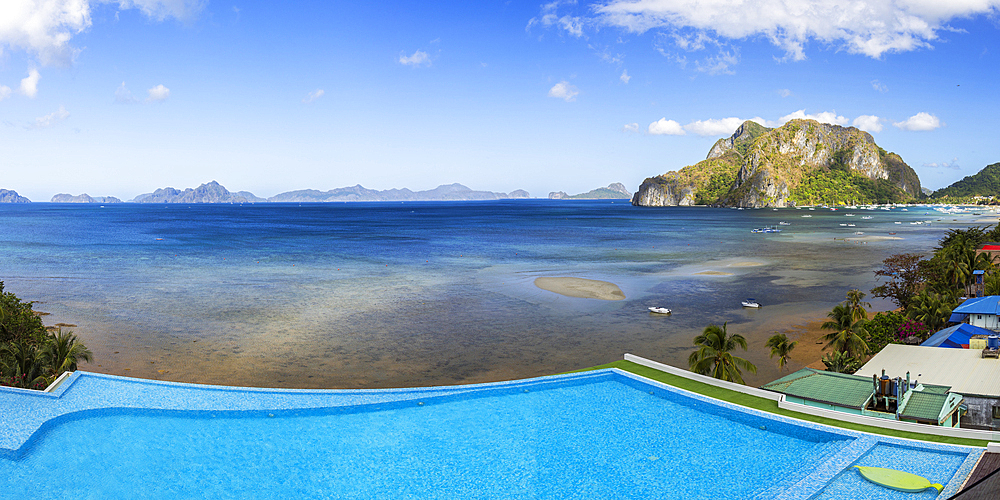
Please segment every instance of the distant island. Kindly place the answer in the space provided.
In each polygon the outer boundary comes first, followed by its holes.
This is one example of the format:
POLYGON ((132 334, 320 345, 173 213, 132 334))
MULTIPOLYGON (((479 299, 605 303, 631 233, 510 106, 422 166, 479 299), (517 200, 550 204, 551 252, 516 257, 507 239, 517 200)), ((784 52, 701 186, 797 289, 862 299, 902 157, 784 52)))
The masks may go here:
POLYGON ((75 196, 69 194, 61 193, 53 196, 50 202, 55 203, 100 203, 105 204, 116 203, 120 203, 123 201, 113 196, 92 197, 85 193, 80 195, 75 196))
POLYGON ((16 191, 4 189, 0 189, 0 203, 30 203, 30 200, 27 198, 19 195, 16 191))
POLYGON ((755 208, 821 204, 846 205, 865 203, 912 203, 924 198, 918 176, 897 154, 886 151, 877 145, 871 135, 854 127, 844 127, 795 118, 778 128, 768 128, 752 121, 745 121, 731 136, 717 141, 704 160, 676 171, 648 178, 641 184, 632 200, 633 205, 644 206, 712 205, 755 208))
POLYGON ((1000 162, 985 166, 981 171, 971 176, 968 176, 946 187, 931 193, 930 197, 936 201, 945 201, 954 203, 965 202, 997 204, 1000 196, 1000 162))
POLYGON ((247 191, 231 192, 217 182, 213 181, 194 188, 180 190, 170 187, 158 189, 154 192, 137 195, 131 202, 140 203, 257 203, 270 202, 303 203, 376 201, 445 201, 490 200, 521 198, 530 198, 529 193, 523 190, 516 190, 509 194, 500 192, 476 191, 458 183, 440 186, 432 190, 414 191, 408 189, 370 190, 359 185, 325 191, 308 189, 292 191, 278 194, 269 198, 261 198, 247 191))
POLYGON ((588 192, 574 195, 569 195, 563 191, 553 192, 549 192, 548 199, 629 199, 633 196, 622 183, 612 183, 609 186, 595 189, 588 192))

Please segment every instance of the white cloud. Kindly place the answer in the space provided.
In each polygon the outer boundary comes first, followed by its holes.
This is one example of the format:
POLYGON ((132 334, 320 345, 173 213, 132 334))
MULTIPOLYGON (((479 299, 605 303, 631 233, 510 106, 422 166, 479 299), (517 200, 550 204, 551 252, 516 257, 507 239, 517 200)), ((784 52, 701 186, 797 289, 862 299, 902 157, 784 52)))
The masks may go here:
POLYGON ((577 88, 564 80, 554 85, 548 92, 548 96, 562 99, 568 102, 574 101, 579 92, 577 88))
POLYGON ((306 97, 302 99, 302 103, 310 103, 322 97, 326 92, 322 89, 318 89, 308 93, 306 97))
POLYGON ((941 168, 957 170, 961 169, 957 162, 957 158, 953 158, 950 162, 941 162, 927 163, 923 164, 924 167, 931 168, 941 168))
POLYGON ((823 112, 816 114, 806 114, 802 109, 781 117, 778 121, 778 126, 782 125, 793 119, 810 119, 815 120, 821 123, 825 123, 835 125, 846 125, 849 123, 849 119, 843 116, 839 116, 834 112, 823 112))
POLYGON ((857 128, 863 131, 877 133, 882 131, 883 127, 881 118, 873 115, 861 115, 853 120, 852 125, 857 128))
POLYGON ((119 87, 115 91, 115 101, 119 103, 133 103, 138 102, 138 99, 134 97, 130 90, 126 86, 124 80, 119 87))
POLYGON ((884 93, 888 91, 888 90, 887 86, 880 82, 876 79, 871 81, 872 88, 881 93, 884 93))
POLYGON ((425 52, 420 50, 416 50, 413 55, 409 56, 402 54, 399 57, 398 62, 402 64, 414 67, 429 66, 431 65, 431 60, 429 55, 425 52))
POLYGON ((935 116, 925 112, 920 112, 901 122, 894 122, 893 125, 903 130, 914 131, 929 131, 941 127, 940 120, 935 116))
POLYGON ((664 117, 657 121, 651 123, 648 128, 648 133, 655 135, 685 135, 686 133, 681 125, 677 122, 673 120, 668 120, 664 117))
POLYGON ((812 41, 828 44, 849 52, 877 58, 888 52, 904 52, 930 46, 930 42, 937 40, 940 31, 953 29, 946 23, 952 20, 984 14, 996 15, 1000 0, 954 0, 950 1, 918 0, 760 0, 751 2, 740 0, 717 0, 705 1, 683 0, 608 0, 594 8, 596 15, 594 23, 619 27, 631 32, 642 33, 652 29, 662 29, 680 33, 685 46, 697 46, 700 37, 709 35, 731 39, 765 38, 785 52, 787 59, 800 60, 805 58, 804 46, 812 41))
POLYGON ((782 98, 788 97, 792 95, 792 91, 788 89, 778 89, 777 92, 782 98))
POLYGON ((29 76, 21 80, 18 92, 30 98, 34 98, 37 94, 37 85, 40 78, 39 72, 35 69, 31 69, 29 72, 29 76))
POLYGON ((557 10, 562 5, 574 5, 578 2, 574 0, 555 0, 547 4, 543 4, 539 16, 530 19, 525 29, 528 30, 534 25, 540 24, 545 27, 550 27, 555 26, 573 36, 578 38, 583 36, 583 26, 585 21, 582 17, 567 15, 559 16, 557 10))
POLYGON ((162 101, 168 98, 170 94, 170 90, 163 85, 161 84, 147 90, 148 96, 146 102, 162 101))
POLYGON ((151 19, 162 21, 169 17, 185 20, 193 18, 204 6, 207 0, 2 0, 0 4, 0 52, 6 49, 24 50, 46 66, 65 66, 71 64, 80 50, 71 45, 71 38, 92 26, 91 6, 101 3, 115 3, 119 9, 138 9, 151 19))
POLYGON ((730 135, 746 120, 734 117, 728 117, 730 118, 700 120, 689 123, 683 127, 685 130, 701 136, 730 135))
POLYGON ((638 123, 629 123, 631 124, 626 124, 624 125, 622 130, 625 132, 638 133, 639 131, 639 127, 638 123))
POLYGON ((58 111, 49 114, 41 117, 36 118, 35 123, 25 128, 44 128, 49 127, 64 120, 70 116, 70 113, 66 111, 64 107, 60 106, 58 111))
POLYGON ((10 87, 2 85, 0 85, 0 101, 1 101, 11 96, 12 91, 10 87))
POLYGON ((627 74, 627 70, 623 70, 623 72, 620 77, 620 79, 624 84, 628 84, 630 80, 632 77, 627 74))
POLYGON ((734 72, 730 68, 738 64, 740 59, 739 54, 739 49, 735 47, 729 51, 724 51, 720 50, 716 56, 711 56, 695 62, 695 67, 697 71, 704 72, 712 75, 723 74, 733 74, 734 72))

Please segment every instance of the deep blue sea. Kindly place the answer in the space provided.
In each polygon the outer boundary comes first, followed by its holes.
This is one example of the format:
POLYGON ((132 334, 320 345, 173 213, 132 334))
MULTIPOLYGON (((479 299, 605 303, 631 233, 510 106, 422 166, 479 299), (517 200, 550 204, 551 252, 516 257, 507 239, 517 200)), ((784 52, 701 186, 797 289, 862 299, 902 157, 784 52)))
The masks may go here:
MULTIPOLYGON (((381 387, 478 382, 549 374, 618 360, 626 351, 686 368, 692 338, 708 324, 727 322, 730 331, 745 335, 752 346, 747 356, 761 371, 747 381, 763 383, 779 375, 762 343, 777 330, 794 338, 806 322, 822 319, 850 288, 871 289, 879 262, 894 252, 929 252, 947 228, 996 222, 996 213, 947 215, 929 208, 881 210, 649 208, 632 207, 625 201, 509 200, 484 202, 443 202, 219 205, 131 204, 88 205, 40 203, 0 205, 0 281, 24 299, 37 301, 47 324, 68 323, 95 353, 95 363, 80 366, 85 370, 176 381, 274 387, 381 387), (571 298, 535 287, 537 277, 578 277, 617 283, 627 298, 623 301, 571 298), (753 234, 750 229, 789 221, 781 233, 753 234), (648 305, 673 308, 670 317, 649 315, 648 305), (745 311, 739 301, 754 296, 764 308, 745 311)), ((891 303, 875 300, 875 310, 891 309, 891 303)))

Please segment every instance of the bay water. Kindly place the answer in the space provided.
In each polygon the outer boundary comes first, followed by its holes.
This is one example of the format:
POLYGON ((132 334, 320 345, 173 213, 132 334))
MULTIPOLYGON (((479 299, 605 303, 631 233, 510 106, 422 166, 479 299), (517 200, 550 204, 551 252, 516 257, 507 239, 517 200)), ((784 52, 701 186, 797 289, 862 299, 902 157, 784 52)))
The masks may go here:
MULTIPOLYGON (((876 284, 873 272, 891 253, 929 253, 947 229, 996 223, 996 213, 943 213, 928 207, 886 210, 770 209, 748 210, 696 207, 638 208, 623 200, 503 200, 456 202, 204 205, 196 204, 0 204, 0 280, 22 299, 36 301, 47 325, 67 323, 94 352, 94 363, 80 365, 83 370, 164 380, 246 386, 333 388, 420 386, 481 382, 550 374, 619 360, 627 352, 686 368, 694 337, 708 324, 728 322, 728 331, 745 335, 751 347, 745 355, 760 371, 746 381, 757 386, 780 375, 763 342, 777 331, 798 339, 806 323, 824 318, 852 287, 867 291, 876 284), (566 297, 534 286, 537 277, 578 277, 618 284, 626 298, 618 301, 566 297), (740 301, 756 297, 762 309, 742 309, 740 301), (673 309, 670 316, 649 314, 649 305, 673 309), (751 233, 752 228, 778 226, 780 233, 751 233)), ((891 301, 872 300, 875 311, 893 308, 891 301)), ((816 360, 794 359, 791 370, 816 360)))

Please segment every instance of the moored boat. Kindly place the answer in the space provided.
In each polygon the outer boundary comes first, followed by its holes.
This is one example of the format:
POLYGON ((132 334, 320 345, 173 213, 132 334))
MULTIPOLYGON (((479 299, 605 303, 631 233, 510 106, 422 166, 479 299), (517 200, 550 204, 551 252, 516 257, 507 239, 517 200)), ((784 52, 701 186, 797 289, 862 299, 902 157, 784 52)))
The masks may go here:
POLYGON ((759 308, 761 307, 759 303, 754 299, 753 298, 749 298, 745 300, 741 302, 741 303, 743 307, 754 308, 759 308))
POLYGON ((648 310, 653 313, 660 314, 671 314, 672 310, 667 308, 661 307, 648 307, 648 310))

